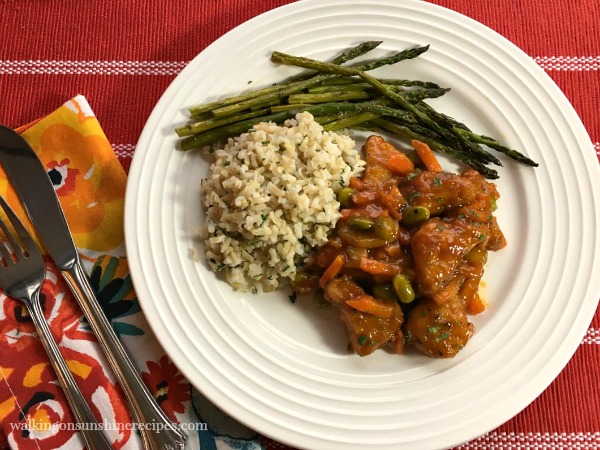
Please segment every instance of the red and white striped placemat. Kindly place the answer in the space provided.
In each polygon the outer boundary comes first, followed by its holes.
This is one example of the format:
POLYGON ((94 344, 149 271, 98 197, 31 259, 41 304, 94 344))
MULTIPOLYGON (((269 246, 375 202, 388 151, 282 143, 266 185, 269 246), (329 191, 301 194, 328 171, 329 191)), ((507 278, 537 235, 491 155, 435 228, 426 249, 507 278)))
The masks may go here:
MULTIPOLYGON (((268 0, 252 2, 242 0, 178 1, 155 0, 119 2, 63 0, 59 2, 29 2, 6 0, 0 3, 0 102, 0 123, 14 127, 30 122, 53 110, 78 93, 86 96, 123 166, 128 169, 140 133, 151 110, 171 81, 194 56, 228 30, 261 13, 290 2, 286 0, 268 0)), ((550 75, 571 102, 585 125, 600 161, 600 34, 598 30, 600 3, 596 0, 573 2, 554 0, 503 1, 434 0, 431 2, 464 14, 494 29, 521 48, 550 75)), ((521 413, 497 429, 460 447, 464 449, 567 449, 600 448, 600 313, 597 312, 587 333, 570 363, 542 395, 521 413)), ((287 447, 264 437, 260 442, 266 449, 282 449, 287 447)))

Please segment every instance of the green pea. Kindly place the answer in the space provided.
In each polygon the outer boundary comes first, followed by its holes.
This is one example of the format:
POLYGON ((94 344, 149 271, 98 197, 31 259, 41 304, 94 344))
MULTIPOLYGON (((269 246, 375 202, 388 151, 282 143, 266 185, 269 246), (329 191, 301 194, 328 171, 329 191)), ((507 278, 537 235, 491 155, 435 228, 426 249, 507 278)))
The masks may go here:
POLYGON ((423 206, 414 206, 408 208, 404 211, 402 221, 405 226, 410 227, 416 226, 430 218, 430 211, 427 207, 423 206))
POLYGON ((373 287, 372 291, 374 297, 380 299, 385 300, 396 301, 397 297, 393 285, 390 283, 376 283, 373 287))
POLYGON ((401 303, 408 303, 412 302, 415 298, 415 293, 411 283, 406 276, 402 274, 399 274, 394 276, 392 283, 397 296, 401 303))
POLYGON ((314 305, 318 308, 324 308, 328 306, 330 306, 330 302, 326 300, 324 294, 323 290, 319 289, 314 295, 313 297, 313 301, 314 305))
POLYGON ((310 278, 310 275, 306 272, 301 271, 297 271, 294 280, 294 284, 300 284, 306 281, 310 278))
POLYGON ((365 231, 373 229, 374 224, 373 220, 365 217, 354 217, 347 220, 347 224, 352 228, 359 231, 365 231))
POLYGON ((374 231, 376 236, 388 242, 395 240, 398 236, 399 231, 399 227, 398 222, 390 217, 384 216, 380 216, 375 220, 374 225, 374 231))
POLYGON ((469 263, 474 266, 486 263, 487 252, 486 249, 480 246, 475 246, 472 250, 468 252, 465 258, 469 263))
POLYGON ((349 187, 344 187, 342 188, 341 188, 337 195, 337 197, 338 201, 343 208, 347 208, 351 207, 353 203, 352 201, 352 197, 354 193, 355 192, 353 188, 349 187))

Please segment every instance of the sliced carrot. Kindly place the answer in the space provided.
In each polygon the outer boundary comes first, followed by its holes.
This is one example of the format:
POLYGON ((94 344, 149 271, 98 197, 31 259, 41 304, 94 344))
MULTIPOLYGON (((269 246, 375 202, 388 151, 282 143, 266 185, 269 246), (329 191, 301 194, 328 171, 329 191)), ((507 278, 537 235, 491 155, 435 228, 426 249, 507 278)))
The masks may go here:
POLYGON ((324 289, 329 281, 330 281, 338 275, 342 269, 346 261, 345 253, 339 253, 333 261, 327 268, 324 272, 319 281, 319 285, 324 289))
POLYGON ((383 248, 383 250, 389 257, 394 258, 398 258, 402 255, 402 250, 400 244, 398 240, 396 240, 391 243, 387 245, 383 248))
POLYGON ((349 186, 356 190, 361 191, 364 189, 364 182, 360 179, 355 177, 351 177, 349 180, 349 186))
POLYGON ((475 315, 480 313, 484 311, 486 308, 484 303, 481 298, 478 294, 475 294, 468 303, 467 306, 467 313, 471 315, 475 315))
POLYGON ((359 311, 377 316, 381 318, 390 318, 394 311, 394 305, 380 301, 369 295, 365 294, 346 300, 345 304, 359 311))
POLYGON ((379 199, 382 204, 388 209, 389 213, 393 218, 400 221, 402 217, 400 211, 404 203, 404 199, 398 187, 394 185, 386 192, 383 190, 378 191, 379 195, 379 199))
POLYGON ((398 266, 384 262, 369 258, 361 258, 360 266, 363 271, 373 275, 378 275, 391 276, 396 275, 399 271, 398 266))
POLYGON ((414 165, 410 159, 403 153, 399 152, 394 152, 389 155, 385 165, 387 169, 395 173, 402 175, 406 175, 414 171, 414 165))
POLYGON ((443 171, 435 155, 429 146, 425 143, 421 141, 416 140, 412 140, 411 143, 415 150, 427 169, 428 170, 434 172, 438 172, 443 171))

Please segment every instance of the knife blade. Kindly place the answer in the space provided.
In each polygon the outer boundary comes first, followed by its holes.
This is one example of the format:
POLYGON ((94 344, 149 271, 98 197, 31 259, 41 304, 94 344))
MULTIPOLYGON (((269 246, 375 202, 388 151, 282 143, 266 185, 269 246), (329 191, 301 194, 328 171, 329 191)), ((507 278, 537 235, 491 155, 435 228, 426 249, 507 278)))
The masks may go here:
POLYGON ((183 448, 186 437, 162 410, 143 382, 140 375, 127 350, 122 344, 100 306, 82 265, 71 234, 53 185, 45 167, 29 144, 14 130, 0 125, 0 162, 34 226, 41 241, 66 281, 76 298, 115 374, 125 393, 135 420, 139 423, 143 444, 146 449, 154 449, 183 448))

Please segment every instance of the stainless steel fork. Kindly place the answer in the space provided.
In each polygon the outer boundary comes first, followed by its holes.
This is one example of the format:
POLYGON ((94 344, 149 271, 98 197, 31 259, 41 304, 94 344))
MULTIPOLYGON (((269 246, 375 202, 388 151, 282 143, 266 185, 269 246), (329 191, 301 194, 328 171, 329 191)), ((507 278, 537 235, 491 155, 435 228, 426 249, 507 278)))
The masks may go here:
POLYGON ((40 251, 22 223, 4 199, 0 195, 0 205, 16 233, 16 237, 11 231, 9 226, 4 219, 0 216, 0 228, 5 236, 0 243, 1 262, 0 267, 0 287, 7 295, 23 302, 27 309, 49 358, 77 421, 81 425, 78 428, 84 439, 86 445, 89 450, 110 450, 112 447, 84 398, 69 369, 51 333, 48 325, 44 317, 39 295, 46 272, 45 266, 40 251))

